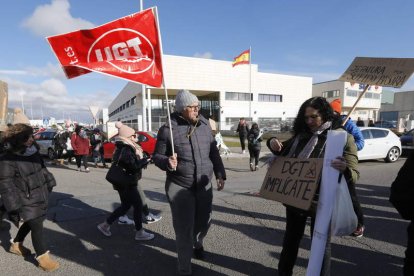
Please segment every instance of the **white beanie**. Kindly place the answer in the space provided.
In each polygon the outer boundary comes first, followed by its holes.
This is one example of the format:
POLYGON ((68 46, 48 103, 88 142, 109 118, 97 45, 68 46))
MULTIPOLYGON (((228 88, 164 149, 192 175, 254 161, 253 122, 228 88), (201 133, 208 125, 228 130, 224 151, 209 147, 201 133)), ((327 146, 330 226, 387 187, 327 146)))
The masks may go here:
POLYGON ((30 125, 30 122, 27 116, 23 113, 22 109, 18 108, 15 108, 14 111, 13 121, 13 125, 16 124, 20 124, 18 123, 30 125))
POLYGON ((123 124, 123 123, 119 121, 115 123, 115 127, 118 128, 118 135, 122 137, 127 138, 135 134, 135 130, 123 124))
POLYGON ((177 94, 175 101, 175 111, 182 113, 186 107, 191 105, 196 102, 198 103, 198 98, 187 90, 180 90, 177 94))

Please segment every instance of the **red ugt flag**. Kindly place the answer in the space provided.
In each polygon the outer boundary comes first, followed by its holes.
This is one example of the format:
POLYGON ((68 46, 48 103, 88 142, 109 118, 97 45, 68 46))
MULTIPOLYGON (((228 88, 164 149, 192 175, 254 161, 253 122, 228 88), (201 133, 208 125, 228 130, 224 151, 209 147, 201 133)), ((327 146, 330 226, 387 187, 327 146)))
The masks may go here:
POLYGON ((127 16, 89 30, 81 30, 55 36, 47 37, 48 41, 52 49, 63 67, 67 78, 73 78, 88 73, 92 71, 110 75, 136 82, 142 83, 156 87, 160 87, 162 83, 162 66, 161 47, 158 35, 157 23, 152 8, 147 10, 127 16))

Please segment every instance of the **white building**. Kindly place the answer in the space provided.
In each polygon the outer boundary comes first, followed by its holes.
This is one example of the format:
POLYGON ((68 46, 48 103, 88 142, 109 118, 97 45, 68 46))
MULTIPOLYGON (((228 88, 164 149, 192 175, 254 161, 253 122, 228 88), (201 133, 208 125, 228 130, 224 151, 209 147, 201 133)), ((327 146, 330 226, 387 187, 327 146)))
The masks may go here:
POLYGON ((380 120, 390 121, 394 121, 398 122, 399 133, 405 130, 404 129, 410 130, 410 129, 414 128, 414 91, 406 91, 404 92, 398 92, 393 94, 394 98, 391 104, 389 103, 381 105, 380 116, 380 120))
MULTIPOLYGON (((276 130, 280 129, 282 122, 292 122, 296 115, 300 106, 304 101, 312 96, 312 78, 259 72, 256 64, 248 65, 240 65, 232 68, 232 62, 217 60, 178 56, 164 55, 163 59, 165 82, 168 91, 170 107, 173 107, 175 95, 179 89, 188 89, 200 99, 201 113, 208 118, 213 117, 218 123, 220 130, 232 130, 241 117, 258 123, 260 127, 266 127, 276 130)), ((167 110, 164 89, 146 86, 146 93, 142 93, 142 85, 130 82, 122 90, 109 106, 109 121, 121 121, 141 130, 156 130, 166 122, 167 110)))
MULTIPOLYGON (((356 83, 345 82, 337 80, 322 82, 313 84, 312 96, 321 96, 326 98, 330 102, 335 99, 340 99, 342 103, 342 113, 347 115, 364 89, 364 85, 356 83)), ((358 103, 355 110, 351 115, 354 121, 359 117, 363 120, 365 120, 365 126, 370 119, 374 121, 378 120, 379 111, 381 104, 382 86, 370 86, 365 94, 358 103)))

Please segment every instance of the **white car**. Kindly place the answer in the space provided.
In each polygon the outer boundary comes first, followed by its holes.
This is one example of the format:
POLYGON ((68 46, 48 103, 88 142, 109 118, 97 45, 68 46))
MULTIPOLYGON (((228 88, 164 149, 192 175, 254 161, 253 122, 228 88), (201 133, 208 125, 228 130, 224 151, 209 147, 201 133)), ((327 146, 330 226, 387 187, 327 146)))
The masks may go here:
POLYGON ((373 127, 361 127, 360 129, 365 140, 365 144, 362 150, 358 151, 358 156, 359 160, 383 159, 387 162, 394 162, 398 160, 401 154, 401 142, 399 137, 389 129, 373 127))

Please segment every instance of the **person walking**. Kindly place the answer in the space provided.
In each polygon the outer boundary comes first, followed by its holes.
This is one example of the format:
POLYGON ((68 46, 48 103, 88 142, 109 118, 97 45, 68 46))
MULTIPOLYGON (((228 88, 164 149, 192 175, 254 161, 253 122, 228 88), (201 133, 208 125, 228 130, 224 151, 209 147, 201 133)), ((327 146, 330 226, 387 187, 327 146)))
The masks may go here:
POLYGON ((104 156, 104 149, 103 144, 104 138, 99 128, 95 128, 92 133, 90 137, 90 143, 92 147, 92 155, 94 162, 95 168, 98 168, 98 162, 101 161, 102 163, 103 168, 107 168, 107 167, 104 156))
POLYGON ((214 137, 212 135, 208 120, 199 114, 200 107, 198 98, 187 90, 180 90, 176 96, 175 105, 175 112, 171 114, 171 126, 167 123, 159 129, 153 160, 156 166, 166 172, 165 190, 172 214, 173 226, 175 232, 178 261, 178 273, 183 276, 192 274, 191 261, 192 256, 201 260, 204 256, 203 241, 208 231, 211 221, 213 191, 211 180, 214 172, 217 182, 217 189, 221 191, 224 187, 226 176, 223 163, 219 154, 214 137), (170 133, 171 129, 174 143, 172 143, 170 133))
POLYGON ((403 276, 410 276, 414 275, 414 203, 413 205, 414 199, 414 151, 411 151, 405 162, 399 171, 396 178, 391 186, 390 198, 389 199, 403 219, 411 221, 410 222, 407 228, 407 244, 404 261, 403 272, 403 276))
POLYGON ((358 119, 356 123, 357 126, 360 127, 364 127, 365 125, 365 123, 359 116, 358 119))
MULTIPOLYGON (((364 233, 365 229, 364 218, 363 212, 356 192, 355 185, 350 185, 349 190, 354 210, 358 220, 357 227, 351 235, 355 237, 362 237, 364 233)), ((364 138, 360 129, 349 117, 348 119, 343 127, 347 132, 353 136, 358 152, 363 148, 365 143, 364 138)), ((334 99, 330 104, 333 110, 337 115, 341 117, 342 123, 346 119, 347 115, 341 115, 342 109, 341 99, 334 99)))
POLYGON ((250 170, 253 171, 257 171, 258 169, 259 157, 261 149, 261 145, 262 137, 261 139, 262 132, 261 132, 257 123, 253 123, 252 126, 247 135, 248 147, 250 158, 250 170))
POLYGON ((54 177, 46 168, 42 158, 39 153, 39 148, 35 142, 33 136, 33 129, 28 125, 19 123, 9 127, 4 134, 4 141, 7 145, 6 153, 0 156, 0 191, 4 206, 8 212, 17 213, 24 221, 20 227, 16 235, 11 241, 9 252, 21 256, 29 256, 31 253, 30 249, 22 245, 26 237, 30 233, 38 264, 40 268, 46 271, 53 271, 59 268, 59 263, 51 257, 44 242, 43 231, 44 227, 43 224, 47 212, 49 195, 56 183, 54 177))
POLYGON ((89 154, 89 148, 90 142, 87 136, 87 134, 83 126, 79 125, 77 125, 74 132, 71 136, 71 145, 73 149, 75 156, 78 171, 81 171, 82 162, 85 170, 85 172, 89 172, 87 157, 89 154))
MULTIPOLYGON (((273 154, 294 158, 323 158, 328 130, 335 129, 341 129, 342 120, 339 116, 335 115, 331 107, 324 97, 314 97, 305 101, 301 106, 299 110, 293 126, 293 137, 282 143, 275 137, 268 140, 267 145, 273 154)), ((311 233, 313 233, 319 196, 318 190, 313 198, 310 210, 303 210, 290 206, 286 206, 286 227, 283 244, 278 266, 279 275, 292 275, 294 266, 296 261, 300 242, 304 234, 307 218, 311 217, 311 233)), ((343 152, 343 156, 339 156, 331 161, 330 166, 337 170, 344 176, 348 186, 354 185, 359 177, 359 173, 357 169, 358 159, 356 146, 352 135, 347 134, 347 140, 343 152)), ((330 234, 328 234, 322 266, 321 275, 330 275, 330 259, 331 255, 330 234)))
POLYGON ((98 230, 105 236, 110 237, 112 234, 109 227, 121 216, 125 215, 131 206, 133 207, 133 218, 136 231, 135 236, 135 240, 141 241, 146 240, 150 240, 154 238, 154 234, 146 232, 142 226, 142 210, 143 204, 137 188, 142 175, 142 170, 148 164, 148 160, 144 158, 142 148, 138 145, 137 137, 135 130, 119 122, 114 125, 118 128, 118 135, 115 139, 116 143, 116 148, 113 157, 112 166, 120 165, 128 174, 135 176, 136 181, 130 183, 126 183, 122 187, 114 185, 114 189, 118 192, 121 201, 121 205, 110 214, 106 220, 97 226, 98 230))
POLYGON ((245 151, 245 141, 247 137, 247 135, 249 131, 249 127, 245 119, 244 118, 240 118, 236 132, 240 135, 239 136, 242 152, 244 155, 245 151))

